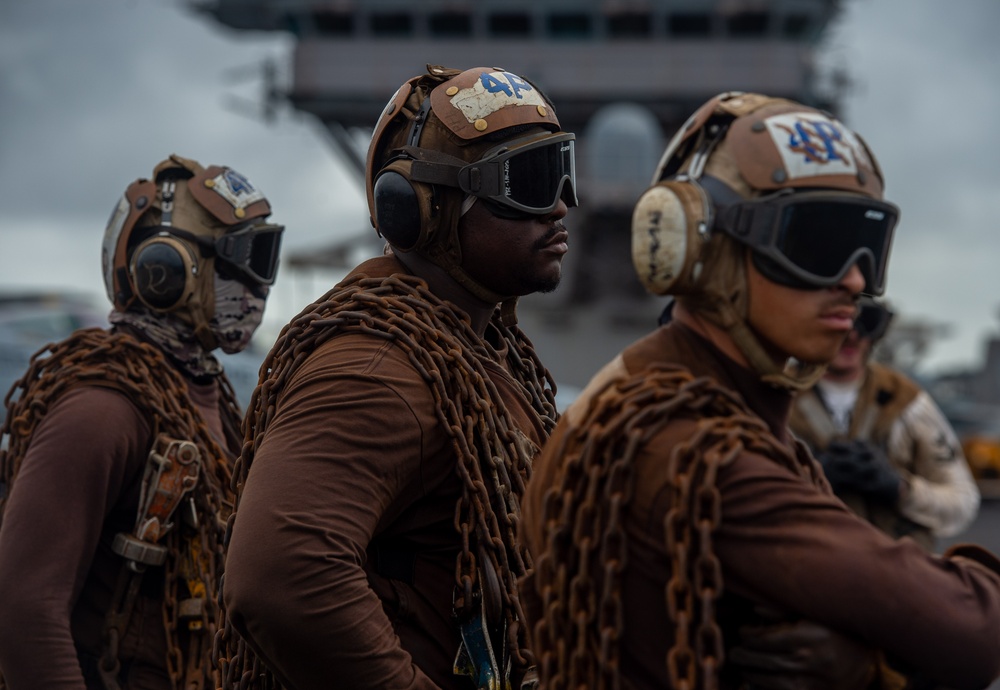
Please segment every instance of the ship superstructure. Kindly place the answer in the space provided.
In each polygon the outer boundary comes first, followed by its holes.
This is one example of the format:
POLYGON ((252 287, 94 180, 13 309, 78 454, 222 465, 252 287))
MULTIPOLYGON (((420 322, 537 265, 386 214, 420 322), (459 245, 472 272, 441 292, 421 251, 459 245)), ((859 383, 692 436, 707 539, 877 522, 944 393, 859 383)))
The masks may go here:
MULTIPOLYGON (((191 0, 190 6, 237 30, 287 32, 295 36, 290 85, 280 97, 324 123, 348 161, 363 167, 356 132, 369 132, 395 88, 430 63, 462 68, 480 65, 498 66, 528 77, 554 101, 562 127, 578 135, 578 177, 582 205, 566 217, 572 240, 561 286, 554 294, 525 297, 519 310, 523 326, 560 383, 581 387, 601 364, 655 324, 662 303, 645 294, 634 276, 629 248, 631 207, 648 183, 667 138, 692 110, 716 93, 729 90, 760 91, 836 111, 836 92, 821 89, 815 54, 824 31, 839 10, 840 0, 191 0)), ((338 261, 347 254, 342 243, 287 260, 286 266, 338 261)), ((373 230, 350 240, 379 246, 373 230)))

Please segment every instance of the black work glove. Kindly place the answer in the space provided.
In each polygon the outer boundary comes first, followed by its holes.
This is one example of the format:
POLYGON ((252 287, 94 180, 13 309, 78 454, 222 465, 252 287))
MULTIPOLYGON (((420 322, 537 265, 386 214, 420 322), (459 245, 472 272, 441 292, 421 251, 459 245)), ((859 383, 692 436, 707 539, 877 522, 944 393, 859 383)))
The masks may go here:
POLYGON ((873 444, 860 440, 839 440, 831 442, 825 450, 819 453, 817 457, 835 494, 855 492, 882 503, 893 505, 898 501, 902 483, 902 479, 896 470, 892 467, 883 451, 873 444))
POLYGON ((853 639, 816 623, 805 621, 790 622, 784 621, 741 627, 739 631, 740 642, 729 651, 728 663, 736 668, 744 682, 755 690, 863 690, 869 686, 878 670, 878 655, 876 651, 853 639))

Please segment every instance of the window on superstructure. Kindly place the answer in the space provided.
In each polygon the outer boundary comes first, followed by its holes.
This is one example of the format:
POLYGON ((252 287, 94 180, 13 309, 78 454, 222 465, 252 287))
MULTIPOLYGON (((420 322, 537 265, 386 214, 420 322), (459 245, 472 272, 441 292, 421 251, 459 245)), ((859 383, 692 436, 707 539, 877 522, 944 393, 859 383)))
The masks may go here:
POLYGON ((413 31, 413 19, 412 15, 402 12, 384 12, 380 13, 373 13, 370 18, 370 28, 373 35, 377 37, 395 37, 411 35, 413 31))
POLYGON ((763 37, 767 33, 769 16, 767 13, 759 12, 740 12, 726 18, 726 26, 728 34, 734 37, 747 38, 763 37))
POLYGON ((469 14, 460 12, 438 12, 429 14, 429 29, 432 36, 437 37, 467 37, 471 35, 472 31, 472 22, 469 14))
POLYGON ((633 12, 624 12, 611 15, 607 18, 607 25, 608 35, 612 38, 648 38, 652 32, 652 19, 649 13, 633 12))
POLYGON ((592 33, 592 21, 590 15, 576 12, 568 12, 564 13, 553 13, 547 17, 547 32, 551 37, 559 39, 573 39, 590 37, 592 33))
POLYGON ((668 17, 668 31, 670 35, 682 38, 701 38, 708 37, 711 33, 711 17, 708 13, 700 12, 680 12, 672 14, 668 17))
POLYGON ((491 36, 500 38, 523 37, 528 37, 531 33, 531 18, 527 13, 511 12, 500 12, 492 14, 488 17, 488 31, 491 36))
POLYGON ((806 14, 790 14, 784 18, 783 27, 783 33, 785 37, 793 39, 804 39, 809 37, 812 28, 812 24, 810 16, 806 14))
POLYGON ((344 36, 352 34, 354 29, 354 17, 351 13, 320 10, 317 10, 313 16, 313 21, 318 32, 324 35, 344 36))

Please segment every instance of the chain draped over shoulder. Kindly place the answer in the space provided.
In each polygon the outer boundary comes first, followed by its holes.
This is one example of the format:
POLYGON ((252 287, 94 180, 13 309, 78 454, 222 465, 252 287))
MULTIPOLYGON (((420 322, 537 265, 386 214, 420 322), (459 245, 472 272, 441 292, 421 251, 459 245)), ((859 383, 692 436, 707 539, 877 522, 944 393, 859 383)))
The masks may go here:
POLYGON ((792 451, 777 440, 760 417, 749 410, 739 396, 707 377, 696 378, 681 366, 661 365, 611 382, 593 397, 582 419, 563 435, 553 455, 561 461, 560 471, 543 501, 543 551, 538 555, 533 576, 541 601, 541 617, 532 630, 541 686, 549 690, 568 688, 620 689, 625 685, 619 673, 619 644, 625 624, 620 582, 627 563, 626 513, 635 487, 634 465, 639 454, 652 437, 676 420, 696 421, 695 434, 672 448, 665 462, 670 509, 664 518, 665 548, 670 568, 664 594, 669 623, 674 627, 674 642, 665 659, 672 688, 715 688, 723 658, 723 639, 713 611, 723 588, 721 565, 713 550, 712 534, 722 521, 721 498, 716 482, 719 470, 747 451, 764 455, 809 482, 830 491, 818 467, 798 440, 792 451))
MULTIPOLYGON (((244 448, 234 470, 234 488, 239 497, 255 454, 275 414, 277 398, 303 361, 320 346, 337 335, 359 332, 390 341, 405 351, 416 372, 426 381, 434 396, 437 418, 451 439, 463 488, 455 510, 456 542, 462 546, 456 562, 456 610, 460 616, 474 606, 473 592, 477 582, 477 543, 499 576, 507 627, 507 645, 513 659, 526 667, 523 613, 517 591, 517 579, 530 568, 530 556, 516 538, 521 502, 533 459, 515 434, 516 429, 482 362, 490 360, 500 363, 498 352, 472 330, 469 319, 429 291, 422 279, 404 274, 372 278, 359 273, 329 291, 286 325, 261 367, 261 381, 253 393, 245 425, 244 448)), ((516 326, 503 325, 498 308, 491 321, 507 344, 506 365, 511 374, 523 387, 548 436, 555 424, 554 382, 538 358, 530 342, 516 326)), ((222 613, 216 648, 225 688, 277 688, 281 685, 259 661, 222 613)))
MULTIPOLYGON (((24 376, 15 384, 5 399, 7 414, 2 431, 9 447, 0 451, 0 480, 10 492, 35 430, 61 395, 78 386, 106 387, 122 392, 149 421, 154 439, 160 434, 193 442, 200 451, 203 465, 192 496, 198 519, 194 535, 185 536, 181 529, 173 529, 163 538, 167 551, 163 620, 168 644, 166 667, 174 687, 182 686, 185 674, 200 677, 206 682, 214 682, 210 654, 217 616, 212 596, 205 597, 200 622, 181 624, 179 583, 201 582, 208 594, 217 588, 222 565, 224 526, 233 505, 229 489, 232 477, 230 458, 212 437, 198 409, 190 399, 185 380, 158 348, 123 332, 92 328, 79 330, 61 343, 46 346, 34 355, 24 376), (177 633, 180 627, 204 631, 202 646, 182 644, 177 633)), ((241 416, 235 394, 226 377, 220 375, 223 425, 238 430, 241 416)), ((125 630, 112 631, 105 627, 105 655, 112 653, 108 663, 117 662, 116 637, 125 630)), ((4 497, 0 495, 0 520, 4 506, 4 497)))

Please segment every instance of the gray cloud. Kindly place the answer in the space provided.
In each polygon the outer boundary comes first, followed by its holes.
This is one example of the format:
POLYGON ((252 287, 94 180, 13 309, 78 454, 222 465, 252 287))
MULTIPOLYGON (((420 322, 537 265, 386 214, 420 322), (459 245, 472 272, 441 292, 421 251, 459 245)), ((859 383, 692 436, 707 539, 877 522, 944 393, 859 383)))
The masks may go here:
POLYGON ((925 365, 930 369, 979 364, 984 336, 997 334, 997 308, 1000 303, 1000 237, 994 208, 1000 196, 1000 136, 991 116, 1000 108, 1000 55, 994 30, 1000 23, 1000 5, 992 0, 968 0, 945 4, 930 0, 857 0, 845 4, 845 13, 830 36, 825 56, 829 62, 847 67, 855 83, 844 102, 843 117, 865 137, 881 162, 887 181, 887 197, 899 204, 903 212, 893 251, 888 296, 906 318, 921 318, 950 326, 951 335, 936 345, 925 365))
MULTIPOLYGON (((367 227, 367 213, 358 179, 341 164, 318 123, 285 109, 272 126, 226 108, 231 97, 260 100, 261 81, 252 74, 268 57, 285 63, 293 45, 289 36, 246 36, 225 30, 187 10, 183 3, 154 0, 34 0, 23 3, 0 3, 0 209, 0 289, 29 288, 73 289, 103 295, 99 263, 100 239, 111 208, 132 179, 150 174, 155 163, 173 153, 237 168, 267 194, 275 211, 273 220, 287 224, 286 248, 302 248, 367 227)), ((268 317, 274 329, 323 288, 307 284, 277 286, 268 317)))

